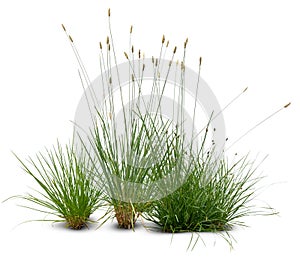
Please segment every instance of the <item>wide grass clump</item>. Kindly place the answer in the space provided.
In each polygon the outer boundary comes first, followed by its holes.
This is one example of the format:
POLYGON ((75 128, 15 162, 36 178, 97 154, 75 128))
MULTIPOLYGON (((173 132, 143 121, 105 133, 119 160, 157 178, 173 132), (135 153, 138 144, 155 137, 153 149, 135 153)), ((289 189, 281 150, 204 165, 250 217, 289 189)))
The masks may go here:
POLYGON ((256 169, 252 163, 248 161, 246 157, 229 166, 227 161, 223 159, 217 162, 213 160, 209 155, 207 158, 201 159, 198 157, 194 162, 193 168, 185 183, 173 193, 161 199, 154 202, 152 209, 144 216, 149 220, 159 225, 162 231, 167 232, 217 232, 230 230, 237 225, 244 225, 240 218, 251 215, 272 214, 276 213, 270 208, 266 208, 259 210, 252 205, 251 201, 255 198, 256 194, 257 185, 261 178, 255 175, 256 169))

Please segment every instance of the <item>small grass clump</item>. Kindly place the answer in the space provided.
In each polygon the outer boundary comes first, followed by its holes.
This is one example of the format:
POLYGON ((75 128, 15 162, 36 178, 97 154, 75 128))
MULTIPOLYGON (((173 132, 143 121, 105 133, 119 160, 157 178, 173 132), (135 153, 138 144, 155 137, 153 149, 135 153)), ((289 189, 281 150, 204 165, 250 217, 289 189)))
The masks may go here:
POLYGON ((203 159, 195 159, 193 168, 185 183, 181 187, 171 194, 159 200, 153 202, 152 209, 145 214, 145 218, 159 225, 163 232, 218 232, 231 230, 235 225, 245 225, 240 219, 245 216, 267 214, 274 214, 273 208, 266 208, 263 210, 257 210, 251 205, 251 201, 255 198, 257 183, 263 178, 255 175, 256 169, 252 163, 248 162, 247 157, 243 158, 236 162, 230 167, 224 158, 217 162, 213 162, 212 158, 209 156, 203 159))
POLYGON ((51 150, 46 149, 46 154, 38 153, 34 159, 30 157, 27 162, 23 162, 18 156, 16 156, 22 166, 23 170, 35 180, 41 190, 36 190, 35 194, 28 194, 15 197, 28 201, 34 205, 21 205, 24 207, 58 217, 59 219, 49 220, 55 222, 66 222, 67 227, 74 229, 81 229, 88 224, 90 215, 101 205, 101 190, 94 185, 90 172, 92 168, 91 164, 82 153, 78 155, 73 146, 66 145, 64 149, 59 143, 51 150), (37 204, 38 207, 32 206, 37 204))

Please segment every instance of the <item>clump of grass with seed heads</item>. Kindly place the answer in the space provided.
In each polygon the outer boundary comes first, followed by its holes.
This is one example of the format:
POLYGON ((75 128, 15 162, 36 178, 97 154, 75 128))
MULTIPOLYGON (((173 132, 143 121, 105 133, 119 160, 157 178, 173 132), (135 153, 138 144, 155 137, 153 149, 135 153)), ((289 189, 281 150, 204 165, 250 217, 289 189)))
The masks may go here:
MULTIPOLYGON (((140 49, 138 53, 138 68, 133 67, 134 55, 134 48, 131 43, 132 25, 130 29, 130 50, 128 55, 125 51, 125 56, 129 64, 128 75, 129 79, 128 94, 130 106, 129 111, 125 112, 125 103, 123 97, 124 93, 121 86, 118 71, 116 78, 112 78, 111 70, 113 61, 117 64, 110 21, 110 9, 108 13, 110 34, 106 39, 106 53, 103 53, 104 46, 100 42, 100 64, 102 79, 103 93, 108 93, 108 99, 100 109, 95 101, 97 99, 96 94, 91 88, 86 97, 90 111, 96 110, 96 116, 91 115, 93 126, 89 133, 89 141, 88 146, 92 146, 92 150, 85 149, 95 163, 95 174, 101 186, 103 186, 106 194, 105 199, 110 206, 108 213, 117 219, 120 228, 133 228, 138 217, 149 205, 147 199, 151 199, 153 190, 148 189, 147 184, 161 177, 161 169, 166 162, 169 168, 176 165, 173 160, 166 159, 172 155, 171 147, 174 143, 175 132, 170 126, 170 122, 163 122, 162 117, 159 113, 161 98, 154 97, 161 88, 165 88, 167 80, 166 78, 163 87, 159 84, 158 68, 154 69, 155 75, 151 91, 150 102, 145 103, 142 93, 143 73, 145 68, 140 49), (122 104, 125 134, 118 135, 115 108, 118 101, 122 104), (112 91, 112 85, 116 81, 119 85, 118 90, 120 94, 120 98, 117 102, 112 91), (141 111, 141 106, 146 110, 144 115, 141 111), (110 86, 106 90, 103 82, 110 86)), ((61 25, 71 45, 80 67, 80 76, 83 88, 90 86, 90 81, 72 37, 68 34, 66 28, 61 25)), ((160 60, 156 59, 155 66, 159 65, 160 60)), ((162 46, 166 43, 163 36, 162 46)), ((173 58, 176 51, 176 46, 173 51, 173 58)), ((83 146, 87 147, 87 143, 82 142, 83 146)))
POLYGON ((64 147, 58 142, 52 149, 46 149, 45 153, 40 152, 33 158, 29 157, 25 162, 15 155, 18 160, 21 164, 23 169, 29 176, 33 178, 38 185, 39 189, 29 194, 14 197, 20 198, 26 201, 26 205, 20 206, 50 215, 55 216, 55 219, 41 221, 66 222, 67 227, 78 230, 88 225, 87 223, 92 222, 89 218, 94 211, 99 208, 102 203, 101 196, 101 190, 94 185, 93 178, 91 172, 93 169, 90 162, 82 152, 77 152, 71 144, 64 147))
MULTIPOLYGON (((133 228, 139 215, 143 214, 145 218, 156 223, 166 232, 200 232, 204 231, 217 232, 230 230, 234 225, 243 225, 241 218, 245 216, 259 214, 264 212, 253 209, 251 203, 256 194, 255 189, 261 178, 255 175, 256 168, 249 162, 246 157, 231 165, 223 158, 215 160, 215 155, 203 155, 204 141, 196 154, 192 149, 194 142, 201 132, 195 132, 194 126, 196 115, 197 97, 200 93, 200 73, 202 58, 199 59, 199 67, 192 121, 193 126, 191 143, 186 144, 185 140, 186 134, 184 125, 187 119, 184 114, 186 100, 185 95, 185 61, 188 39, 183 43, 183 58, 175 63, 174 58, 178 47, 173 48, 170 60, 164 60, 170 43, 163 35, 158 59, 152 56, 153 79, 149 103, 145 104, 143 97, 143 75, 145 68, 144 57, 139 49, 137 56, 132 41, 132 25, 130 29, 129 51, 123 53, 128 63, 128 94, 130 107, 127 115, 125 109, 124 90, 121 85, 110 20, 111 16, 110 8, 108 12, 109 28, 109 35, 106 39, 106 53, 103 53, 104 47, 100 42, 100 53, 99 57, 103 87, 102 92, 104 96, 108 90, 108 102, 99 109, 96 102, 97 98, 94 90, 89 88, 89 93, 92 98, 88 102, 90 111, 94 108, 98 111, 95 119, 92 114, 93 126, 89 133, 89 141, 92 147, 92 155, 86 150, 94 164, 94 172, 105 192, 105 199, 110 206, 109 213, 116 217, 120 228, 133 228), (173 117, 166 122, 162 119, 162 107, 161 102, 166 89, 170 68, 176 65, 173 99, 173 117), (115 108, 116 102, 122 103, 125 132, 121 136, 117 134, 117 126, 115 108), (120 98, 116 101, 112 89, 113 83, 117 84, 120 98), (146 184, 162 179, 154 189, 148 189, 146 184), (170 192, 169 186, 178 186, 177 190, 170 192), (167 193, 164 197, 157 199, 158 193, 167 193), (116 66, 116 73, 112 73, 112 63, 116 66), (165 71, 166 77, 161 80, 161 74, 165 71), (175 111, 175 102, 180 108, 175 111), (143 105, 146 113, 141 112, 143 105), (175 172, 174 177, 167 176, 175 172), (160 159, 155 158, 160 153, 160 159), (133 100, 138 99, 137 105, 133 100), (104 85, 110 86, 106 90, 104 85)), ((63 26, 65 32, 69 40, 80 67, 80 77, 84 89, 92 85, 73 41, 63 26)), ((262 123, 290 105, 289 103, 257 124, 235 141, 232 145, 244 137, 262 123)), ((247 88, 216 114, 210 114, 210 122, 220 116, 222 112, 245 92, 247 88)))

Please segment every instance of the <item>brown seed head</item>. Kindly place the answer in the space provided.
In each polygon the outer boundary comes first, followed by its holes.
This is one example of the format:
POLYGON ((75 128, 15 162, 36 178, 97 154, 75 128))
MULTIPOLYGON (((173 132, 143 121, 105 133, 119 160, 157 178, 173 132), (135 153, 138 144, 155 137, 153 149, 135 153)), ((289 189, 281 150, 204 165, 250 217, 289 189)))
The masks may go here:
POLYGON ((143 64, 142 71, 146 70, 145 69, 145 64, 143 64))
POLYGON ((154 65, 154 57, 152 55, 152 62, 154 65))
POLYGON ((170 46, 169 45, 169 39, 166 44, 166 47, 170 46))
POLYGON ((109 42, 109 36, 107 36, 106 43, 108 46, 109 42))
POLYGON ((283 107, 286 108, 291 105, 291 102, 290 102, 283 107))
POLYGON ((134 46, 132 44, 131 51, 133 54, 134 52, 134 46))
POLYGON ((158 65, 158 59, 156 57, 155 64, 156 68, 158 65))
POLYGON ((99 46, 102 51, 102 44, 103 43, 99 42, 99 46))
POLYGON ((177 46, 175 46, 173 52, 173 54, 175 54, 177 49, 177 46))
POLYGON ((163 35, 162 38, 162 44, 164 44, 165 40, 165 35, 163 35))
POLYGON ((138 54, 139 60, 141 57, 141 52, 139 48, 138 54))
POLYGON ((132 34, 133 28, 133 26, 131 24, 130 30, 130 34, 132 34))
POLYGON ((248 90, 248 87, 247 87, 242 91, 245 92, 248 90))
POLYGON ((134 82, 134 75, 132 73, 131 76, 132 82, 134 82))
POLYGON ((71 36, 69 34, 69 39, 73 44, 73 40, 71 36))
POLYGON ((112 84, 112 78, 110 76, 109 80, 109 84, 112 84))
POLYGON ((186 38, 186 41, 184 43, 184 48, 186 48, 188 42, 188 38, 186 38))
POLYGON ((110 8, 108 10, 108 17, 110 17, 111 13, 110 8))
POLYGON ((110 44, 108 44, 108 51, 110 51, 111 47, 110 48, 110 44))
POLYGON ((66 32, 66 28, 65 28, 64 24, 61 24, 62 27, 65 32, 66 32))
POLYGON ((200 57, 199 60, 199 64, 201 67, 202 63, 202 57, 200 57))
POLYGON ((129 59, 127 53, 125 51, 124 54, 127 60, 129 59))

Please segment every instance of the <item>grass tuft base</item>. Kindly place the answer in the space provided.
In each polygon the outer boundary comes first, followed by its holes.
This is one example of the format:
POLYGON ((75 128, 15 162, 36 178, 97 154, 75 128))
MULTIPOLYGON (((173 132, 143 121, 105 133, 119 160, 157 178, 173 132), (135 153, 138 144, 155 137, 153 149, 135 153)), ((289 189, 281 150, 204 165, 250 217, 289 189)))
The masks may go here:
POLYGON ((75 230, 79 230, 87 226, 86 222, 86 218, 84 218, 79 216, 76 216, 72 217, 66 218, 67 223, 67 227, 68 227, 75 230))
POLYGON ((126 204, 122 204, 116 205, 114 207, 115 212, 115 216, 118 222, 118 224, 120 228, 129 229, 134 228, 135 222, 137 218, 135 213, 132 208, 131 204, 127 203, 126 204))

